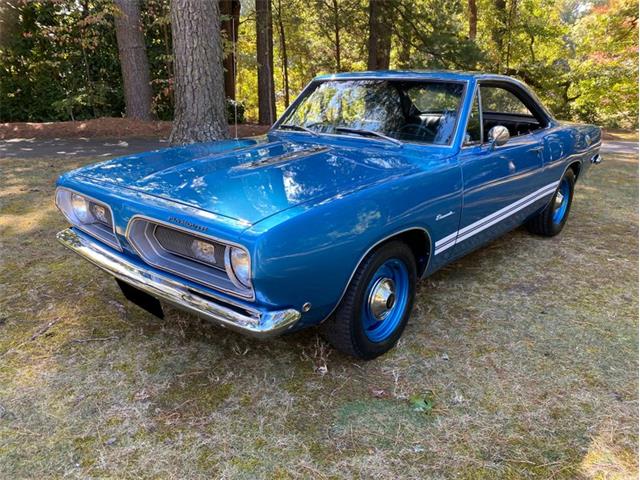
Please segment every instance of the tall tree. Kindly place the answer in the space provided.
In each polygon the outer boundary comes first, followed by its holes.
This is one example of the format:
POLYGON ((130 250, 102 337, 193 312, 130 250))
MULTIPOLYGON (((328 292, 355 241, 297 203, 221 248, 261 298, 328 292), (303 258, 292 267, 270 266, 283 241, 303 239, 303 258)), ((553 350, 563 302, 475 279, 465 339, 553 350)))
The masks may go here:
POLYGON ((477 31, 478 13, 476 0, 468 0, 469 25, 469 39, 473 41, 475 40, 477 35, 477 31))
POLYGON ((391 48, 391 40, 392 26, 393 22, 390 17, 394 9, 393 0, 369 0, 369 26, 368 49, 368 70, 384 70, 389 68, 391 48))
POLYGON ((276 116, 275 93, 273 71, 273 46, 272 13, 271 0, 256 0, 256 27, 258 74, 258 93, 259 123, 264 124, 271 124, 275 122, 276 116))
POLYGON ((288 66, 289 61, 287 51, 285 28, 283 18, 283 9, 281 0, 277 0, 278 9, 277 11, 278 34, 279 38, 282 70, 282 76, 285 108, 289 106, 290 102, 290 94, 288 66))
POLYGON ((150 71, 142 27, 139 0, 114 0, 119 10, 115 17, 115 23, 117 42, 125 96, 126 117, 142 120, 148 120, 152 119, 151 107, 152 97, 150 71))
POLYGON ((220 7, 220 11, 222 18, 222 31, 228 42, 227 51, 225 52, 223 64, 224 68, 224 79, 225 93, 226 97, 235 100, 236 80, 236 46, 238 39, 238 35, 241 4, 240 0, 219 0, 220 7))
POLYGON ((224 84, 224 76, 222 64, 223 52, 220 28, 220 13, 218 0, 171 0, 171 13, 175 79, 175 106, 173 127, 169 141, 174 144, 209 141, 227 137, 228 131, 225 113, 224 84))

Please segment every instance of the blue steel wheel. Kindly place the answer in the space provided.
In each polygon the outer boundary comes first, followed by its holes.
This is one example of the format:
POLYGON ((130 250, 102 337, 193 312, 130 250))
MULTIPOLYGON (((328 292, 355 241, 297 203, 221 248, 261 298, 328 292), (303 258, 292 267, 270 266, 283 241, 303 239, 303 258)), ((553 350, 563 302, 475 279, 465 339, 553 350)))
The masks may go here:
POLYGON ((358 267, 344 295, 333 316, 321 325, 321 333, 337 350, 361 359, 369 360, 381 355, 391 349, 398 341, 408 321, 414 301, 417 272, 416 261, 412 251, 404 242, 392 241, 381 246, 368 255, 358 267))
POLYGON ((554 210, 552 219, 555 224, 560 224, 564 219, 568 211, 568 207, 570 196, 570 186, 569 181, 565 176, 562 180, 553 200, 553 206, 554 210))
POLYGON ((393 258, 383 263, 374 274, 369 282, 363 301, 361 312, 361 319, 366 336, 373 342, 381 342, 388 338, 397 328, 403 316, 407 303, 409 292, 409 283, 407 266, 400 260, 393 258))
POLYGON ((564 174, 554 195, 547 206, 527 221, 527 227, 531 232, 539 235, 551 237, 557 235, 563 228, 568 218, 572 202, 576 177, 573 170, 570 167, 564 174))

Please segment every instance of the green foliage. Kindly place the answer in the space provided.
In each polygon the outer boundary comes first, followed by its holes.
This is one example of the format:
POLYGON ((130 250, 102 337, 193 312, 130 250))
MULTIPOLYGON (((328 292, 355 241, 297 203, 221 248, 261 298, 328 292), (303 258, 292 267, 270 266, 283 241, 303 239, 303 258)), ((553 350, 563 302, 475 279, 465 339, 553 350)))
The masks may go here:
POLYGON ((613 0, 609 4, 596 7, 590 14, 580 19, 573 27, 576 53, 571 65, 572 79, 571 94, 575 99, 572 104, 571 110, 575 117, 585 121, 595 122, 607 126, 637 127, 638 115, 638 0, 613 0))
MULTIPOLYGON (((393 26, 391 61, 392 69, 442 69, 479 70, 517 76, 529 84, 558 118, 592 122, 605 126, 638 127, 638 0, 476 0, 478 12, 477 38, 469 39, 468 1, 458 0, 387 0, 388 20, 393 26)), ((0 4, 0 121, 50 121, 123 115, 124 110, 123 91, 113 19, 115 8, 111 0, 7 0, 0 4)), ((368 0, 272 0, 274 28, 274 83, 279 114, 286 106, 281 23, 286 47, 290 100, 318 73, 366 69, 367 54, 368 0)), ((154 114, 161 120, 173 118, 173 73, 169 0, 141 0, 143 25, 151 71, 154 114)), ((242 2, 237 49, 239 118, 256 119, 257 115, 255 16, 253 1, 242 2)))
POLYGON ((0 20, 9 33, 3 34, 0 45, 0 121, 44 121, 82 119, 104 116, 120 115, 124 108, 115 34, 110 18, 113 8, 111 2, 104 0, 89 2, 65 2, 13 0, 2 5, 0 20))
POLYGON ((237 121, 238 125, 245 122, 245 107, 243 103, 235 100, 228 98, 226 100, 226 112, 227 120, 229 124, 233 124, 237 121))

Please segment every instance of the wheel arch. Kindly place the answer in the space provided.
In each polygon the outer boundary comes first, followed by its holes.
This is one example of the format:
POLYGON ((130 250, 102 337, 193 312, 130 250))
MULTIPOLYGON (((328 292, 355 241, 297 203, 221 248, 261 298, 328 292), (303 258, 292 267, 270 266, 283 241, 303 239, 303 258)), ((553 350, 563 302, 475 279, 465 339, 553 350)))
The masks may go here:
POLYGON ((432 254, 433 245, 431 236, 426 228, 414 226, 401 230, 397 231, 378 240, 369 247, 359 259, 345 284, 340 296, 334 307, 331 311, 320 323, 331 317, 342 301, 347 290, 355 274, 362 263, 369 254, 383 245, 393 241, 401 241, 409 246, 416 260, 417 278, 420 279, 428 267, 432 254))
MULTIPOLYGON (((578 180, 582 167, 582 162, 578 160, 579 161, 575 161, 570 164, 569 165, 565 171, 565 172, 570 169, 573 171, 575 178, 576 182, 578 180)), ((564 174, 563 172, 563 176, 564 178, 564 174)))

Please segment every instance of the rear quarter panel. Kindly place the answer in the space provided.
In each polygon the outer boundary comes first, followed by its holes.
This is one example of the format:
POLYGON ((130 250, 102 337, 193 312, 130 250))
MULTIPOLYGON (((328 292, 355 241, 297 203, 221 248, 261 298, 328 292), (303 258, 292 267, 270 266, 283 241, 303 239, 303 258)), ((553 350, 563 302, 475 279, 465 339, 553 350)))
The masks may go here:
POLYGON ((599 153, 602 137, 600 128, 594 125, 583 125, 564 122, 556 122, 549 130, 545 137, 545 151, 542 175, 550 182, 559 180, 569 166, 576 164, 579 169, 578 180, 584 178, 590 168, 592 158, 599 153))

